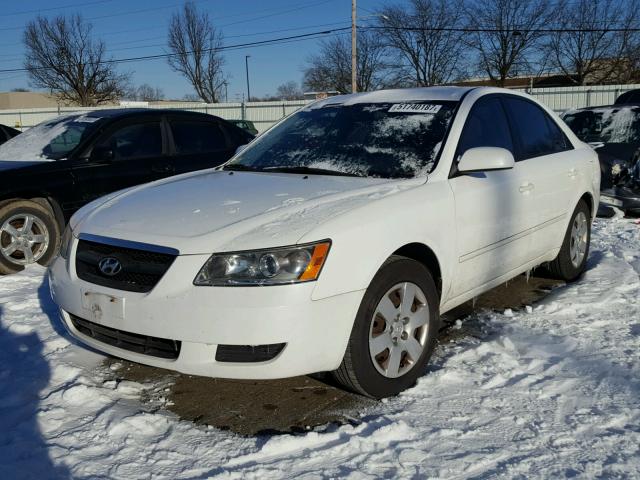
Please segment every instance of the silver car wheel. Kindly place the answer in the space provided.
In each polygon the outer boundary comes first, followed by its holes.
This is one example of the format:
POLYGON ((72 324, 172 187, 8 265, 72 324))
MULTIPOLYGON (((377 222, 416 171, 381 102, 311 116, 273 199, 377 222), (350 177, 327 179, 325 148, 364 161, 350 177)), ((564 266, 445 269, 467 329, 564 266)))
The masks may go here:
POLYGON ((42 220, 34 215, 25 213, 13 215, 4 222, 0 228, 0 252, 5 259, 14 264, 25 265, 37 262, 45 255, 49 246, 50 236, 47 228, 42 220))
POLYGON ((403 282, 395 285, 384 294, 378 304, 372 319, 369 334, 369 350, 371 359, 377 371, 382 375, 388 378, 397 378, 402 376, 412 369, 422 355, 426 347, 428 335, 429 309, 425 294, 418 285, 410 282, 403 282))
POLYGON ((574 218, 572 226, 570 242, 570 257, 572 264, 577 269, 582 263, 587 250, 588 236, 588 221, 584 212, 580 211, 574 218))

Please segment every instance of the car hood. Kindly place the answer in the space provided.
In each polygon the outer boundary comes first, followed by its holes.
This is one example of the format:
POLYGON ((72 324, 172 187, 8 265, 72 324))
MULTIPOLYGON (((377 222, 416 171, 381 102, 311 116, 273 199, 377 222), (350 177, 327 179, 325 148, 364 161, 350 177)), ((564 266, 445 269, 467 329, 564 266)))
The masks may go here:
POLYGON ((177 248, 181 254, 200 254, 225 251, 275 247, 295 243, 307 232, 321 223, 365 203, 425 183, 425 178, 402 180, 271 173, 209 171, 175 177, 127 190, 80 210, 72 223, 75 236, 84 233, 177 248))

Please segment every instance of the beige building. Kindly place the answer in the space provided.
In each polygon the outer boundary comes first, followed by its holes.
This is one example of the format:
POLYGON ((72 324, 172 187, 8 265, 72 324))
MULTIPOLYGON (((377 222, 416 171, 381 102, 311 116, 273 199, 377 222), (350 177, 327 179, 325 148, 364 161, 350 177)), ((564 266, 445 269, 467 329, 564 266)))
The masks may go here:
POLYGON ((0 110, 13 109, 35 108, 58 107, 58 100, 53 96, 48 94, 37 92, 0 92, 0 110))

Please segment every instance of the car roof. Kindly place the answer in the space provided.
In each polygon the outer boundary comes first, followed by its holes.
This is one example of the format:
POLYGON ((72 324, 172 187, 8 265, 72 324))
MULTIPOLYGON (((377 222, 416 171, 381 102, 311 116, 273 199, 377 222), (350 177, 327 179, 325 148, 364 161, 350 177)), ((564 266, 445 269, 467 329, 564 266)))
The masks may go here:
POLYGON ((320 107, 328 105, 349 105, 363 103, 380 103, 433 100, 434 101, 460 101, 467 93, 477 87, 470 87, 443 86, 445 87, 428 87, 397 89, 382 90, 371 92, 333 96, 313 103, 312 107, 320 107))
POLYGON ((176 109, 134 108, 119 108, 115 109, 105 109, 89 111, 83 114, 79 112, 77 114, 95 118, 118 118, 148 114, 173 114, 199 116, 209 118, 214 116, 206 113, 189 111, 187 110, 176 109))
POLYGON ((618 104, 597 106, 585 107, 574 109, 570 109, 564 112, 564 114, 567 114, 575 112, 584 111, 592 111, 613 109, 617 109, 633 107, 640 107, 640 103, 625 103, 623 104, 618 104))

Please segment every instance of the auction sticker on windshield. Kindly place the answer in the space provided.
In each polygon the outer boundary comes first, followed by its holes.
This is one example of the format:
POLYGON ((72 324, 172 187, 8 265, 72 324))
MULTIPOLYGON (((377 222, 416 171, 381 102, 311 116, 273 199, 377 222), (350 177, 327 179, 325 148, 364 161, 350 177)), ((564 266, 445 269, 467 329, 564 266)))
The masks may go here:
POLYGON ((392 112, 420 113, 435 114, 439 112, 442 106, 437 104, 421 104, 403 103, 401 104, 396 104, 392 105, 388 111, 392 112))

